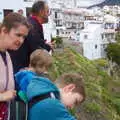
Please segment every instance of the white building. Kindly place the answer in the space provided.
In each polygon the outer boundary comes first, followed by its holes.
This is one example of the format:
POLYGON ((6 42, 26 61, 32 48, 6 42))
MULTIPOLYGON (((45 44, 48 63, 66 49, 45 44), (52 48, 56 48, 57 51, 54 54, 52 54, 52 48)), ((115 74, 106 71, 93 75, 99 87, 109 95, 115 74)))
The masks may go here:
POLYGON ((102 39, 101 35, 103 34, 103 28, 102 23, 93 22, 92 20, 92 22, 88 22, 88 25, 87 23, 84 29, 80 31, 80 35, 79 42, 82 43, 83 47, 83 56, 87 57, 89 59, 94 60, 92 59, 97 59, 103 57, 101 54, 101 45, 102 39))

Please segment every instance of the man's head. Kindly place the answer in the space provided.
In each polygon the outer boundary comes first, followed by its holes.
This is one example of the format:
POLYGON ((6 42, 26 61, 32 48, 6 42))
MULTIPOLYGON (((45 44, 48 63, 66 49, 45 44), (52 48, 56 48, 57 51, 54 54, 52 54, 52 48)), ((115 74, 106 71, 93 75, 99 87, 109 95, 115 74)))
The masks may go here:
POLYGON ((48 21, 48 17, 50 13, 49 14, 49 9, 48 4, 44 1, 38 1, 34 3, 32 7, 31 14, 32 12, 32 15, 36 16, 41 22, 41 24, 49 22, 48 21))
POLYGON ((84 87, 83 78, 81 74, 79 73, 66 73, 62 75, 58 78, 60 79, 55 80, 57 81, 55 82, 58 87, 59 89, 60 87, 61 94, 61 98, 63 103, 69 108, 71 108, 75 106, 77 104, 75 103, 80 103, 84 101, 85 99, 85 91, 84 87))
POLYGON ((30 59, 30 67, 34 69, 35 72, 39 74, 42 73, 47 72, 47 71, 52 64, 52 57, 46 50, 42 49, 38 49, 36 50, 31 54, 30 59))

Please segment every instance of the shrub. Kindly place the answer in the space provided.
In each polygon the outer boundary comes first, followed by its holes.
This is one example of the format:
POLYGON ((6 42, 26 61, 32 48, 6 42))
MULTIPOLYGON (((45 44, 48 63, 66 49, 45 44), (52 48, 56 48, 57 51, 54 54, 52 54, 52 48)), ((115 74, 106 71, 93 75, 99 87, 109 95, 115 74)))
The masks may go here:
POLYGON ((85 105, 86 111, 92 113, 97 113, 101 111, 101 106, 99 104, 92 102, 94 103, 89 103, 85 105))
POLYGON ((120 65, 120 51, 119 53, 120 48, 120 44, 116 43, 111 43, 113 44, 110 43, 106 49, 108 59, 111 60, 113 61, 111 62, 114 62, 118 65, 120 65))
POLYGON ((58 37, 54 37, 53 36, 52 41, 54 41, 57 48, 59 48, 63 47, 63 42, 62 37, 56 36, 58 37))

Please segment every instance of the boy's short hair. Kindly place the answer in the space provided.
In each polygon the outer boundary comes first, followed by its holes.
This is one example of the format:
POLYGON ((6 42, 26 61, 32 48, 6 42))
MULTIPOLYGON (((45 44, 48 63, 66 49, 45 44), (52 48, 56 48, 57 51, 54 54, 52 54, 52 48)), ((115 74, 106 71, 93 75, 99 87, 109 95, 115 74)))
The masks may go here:
POLYGON ((85 96, 85 90, 84 85, 83 78, 82 74, 78 73, 65 73, 61 75, 55 82, 60 88, 62 88, 69 84, 75 84, 75 89, 72 91, 75 92, 80 93, 83 97, 82 103, 85 99, 86 94, 85 96))
POLYGON ((41 70, 44 66, 47 70, 52 64, 52 57, 46 50, 42 49, 36 49, 38 50, 33 51, 31 55, 30 56, 30 66, 34 68, 35 70, 35 72, 40 73, 41 73, 41 70))

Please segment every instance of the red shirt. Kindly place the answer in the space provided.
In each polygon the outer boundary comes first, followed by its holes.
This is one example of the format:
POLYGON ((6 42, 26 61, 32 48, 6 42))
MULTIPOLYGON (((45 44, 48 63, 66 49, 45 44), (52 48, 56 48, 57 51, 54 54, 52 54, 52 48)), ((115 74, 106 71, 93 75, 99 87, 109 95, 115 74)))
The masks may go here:
POLYGON ((7 120, 8 118, 8 103, 6 102, 0 102, 0 120, 7 120))
POLYGON ((42 33, 43 31, 43 27, 41 23, 40 25, 40 23, 36 16, 32 15, 34 16, 31 17, 39 23, 39 28, 40 26, 42 33))

